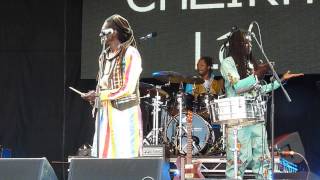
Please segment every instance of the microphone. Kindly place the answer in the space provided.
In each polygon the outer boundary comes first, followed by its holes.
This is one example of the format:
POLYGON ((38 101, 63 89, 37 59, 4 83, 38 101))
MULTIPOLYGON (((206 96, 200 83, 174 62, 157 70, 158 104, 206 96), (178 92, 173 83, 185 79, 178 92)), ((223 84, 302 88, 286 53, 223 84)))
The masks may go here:
POLYGON ((231 35, 231 32, 229 32, 221 36, 216 39, 218 41, 226 39, 231 35))
POLYGON ((296 154, 296 152, 292 151, 280 151, 280 155, 287 156, 292 156, 296 154))
POLYGON ((99 35, 100 37, 107 36, 113 33, 114 32, 112 28, 108 28, 106 29, 102 29, 99 35))
POLYGON ((254 22, 251 22, 248 29, 248 33, 251 34, 252 32, 252 30, 254 22))
POLYGON ((255 21, 252 21, 249 26, 248 28, 247 35, 249 37, 247 37, 251 42, 251 36, 255 36, 254 32, 252 32, 253 24, 254 26, 255 21))
POLYGON ((141 40, 145 40, 156 37, 157 36, 157 32, 152 32, 148 34, 139 38, 141 40))
POLYGON ((246 34, 246 37, 245 38, 251 42, 252 40, 251 36, 252 36, 256 35, 252 32, 253 24, 254 26, 254 22, 255 21, 251 22, 248 28, 248 30, 246 34))

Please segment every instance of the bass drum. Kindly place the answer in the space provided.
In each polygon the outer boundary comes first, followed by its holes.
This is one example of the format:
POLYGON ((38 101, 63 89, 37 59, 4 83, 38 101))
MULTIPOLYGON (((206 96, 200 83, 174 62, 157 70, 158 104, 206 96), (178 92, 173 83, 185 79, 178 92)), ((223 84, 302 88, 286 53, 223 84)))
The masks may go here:
MULTIPOLYGON (((201 153, 204 153, 205 150, 207 150, 207 145, 209 144, 213 144, 213 143, 215 139, 214 133, 211 128, 210 124, 197 114, 193 113, 192 120, 192 138, 193 142, 192 153, 194 155, 201 153)), ((176 146, 174 147, 179 147, 177 141, 178 143, 179 125, 179 120, 180 116, 176 114, 169 122, 166 129, 166 134, 169 142, 170 142, 176 146)), ((186 114, 184 111, 182 114, 182 151, 187 154, 187 127, 186 114)))

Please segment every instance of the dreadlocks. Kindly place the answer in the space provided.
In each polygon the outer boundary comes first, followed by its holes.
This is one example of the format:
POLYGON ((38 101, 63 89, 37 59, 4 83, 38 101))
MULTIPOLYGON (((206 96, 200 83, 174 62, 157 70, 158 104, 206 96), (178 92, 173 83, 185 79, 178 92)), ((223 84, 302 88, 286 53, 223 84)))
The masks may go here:
POLYGON ((249 62, 253 64, 254 69, 258 68, 257 67, 257 63, 256 59, 252 56, 252 52, 245 52, 247 51, 245 46, 249 43, 246 37, 247 34, 239 29, 232 33, 232 34, 229 40, 229 47, 230 45, 228 56, 232 56, 234 60, 241 79, 245 78, 249 75, 251 74, 249 64, 249 62))
MULTIPOLYGON (((130 25, 128 21, 123 17, 117 14, 115 14, 106 19, 102 27, 102 29, 109 28, 111 28, 117 31, 118 33, 118 38, 121 43, 121 51, 120 56, 122 57, 126 51, 126 49, 130 46, 137 48, 135 39, 133 34, 133 30, 132 30, 130 25)), ((109 49, 108 47, 107 50, 109 49)))

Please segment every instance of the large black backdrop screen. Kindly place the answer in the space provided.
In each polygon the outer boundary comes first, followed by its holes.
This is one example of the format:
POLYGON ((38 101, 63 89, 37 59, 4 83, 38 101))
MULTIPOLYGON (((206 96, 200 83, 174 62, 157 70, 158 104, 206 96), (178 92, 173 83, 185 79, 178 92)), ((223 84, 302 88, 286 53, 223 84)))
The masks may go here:
MULTIPOLYGON (((320 25, 319 1, 309 0, 234 0, 153 0, 83 0, 82 46, 82 78, 95 78, 97 71, 97 58, 101 50, 98 34, 105 19, 111 15, 117 13, 127 18, 133 27, 136 39, 151 32, 157 32, 157 37, 138 43, 139 49, 143 59, 143 77, 150 77, 152 72, 162 70, 172 70, 187 74, 193 73, 195 60, 199 55, 206 55, 213 56, 218 60, 218 52, 221 42, 216 41, 217 37, 226 33, 235 25, 246 30, 251 21, 255 20, 259 23, 262 33, 262 38, 265 51, 271 60, 276 62, 276 70, 281 73, 288 69, 292 71, 313 74, 320 72, 319 50, 320 46, 318 32, 320 25), (196 48, 196 32, 198 32, 200 41, 198 48, 196 48), (146 9, 149 5, 151 10, 146 9)), ((254 52, 257 57, 263 59, 262 55, 255 44, 254 52)), ((253 32, 258 33, 255 27, 253 32)))

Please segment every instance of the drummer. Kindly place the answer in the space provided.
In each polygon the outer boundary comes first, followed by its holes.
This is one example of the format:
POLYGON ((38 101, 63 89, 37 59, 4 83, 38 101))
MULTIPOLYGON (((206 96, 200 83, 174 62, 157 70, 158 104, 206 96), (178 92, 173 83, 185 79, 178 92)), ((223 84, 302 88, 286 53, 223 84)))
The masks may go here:
MULTIPOLYGON (((248 37, 246 32, 236 28, 228 39, 229 47, 227 57, 221 60, 221 73, 225 81, 225 88, 227 97, 244 96, 251 97, 258 92, 253 88, 257 82, 257 78, 262 80, 269 67, 267 64, 258 64, 251 51, 252 45, 249 37, 248 37)), ((238 170, 237 174, 240 179, 242 178, 247 167, 251 167, 253 172, 256 176, 256 179, 270 178, 270 167, 268 163, 270 159, 270 154, 268 149, 265 125, 263 121, 259 123, 246 125, 236 125, 238 129, 238 142, 237 146, 240 150, 238 161, 238 170)), ((234 178, 233 150, 231 150, 234 146, 234 140, 233 129, 235 126, 231 127, 227 128, 227 161, 226 174, 227 178, 234 178)), ((265 93, 269 92, 273 89, 279 88, 281 82, 275 81, 272 86, 272 83, 264 85, 260 88, 260 92, 265 93)), ((299 76, 303 76, 303 74, 291 74, 289 70, 282 76, 281 81, 284 81, 299 76)))
POLYGON ((224 83, 222 78, 220 79, 216 78, 212 72, 212 64, 213 60, 211 57, 207 56, 203 56, 198 60, 197 65, 197 71, 200 77, 204 80, 204 84, 187 84, 185 89, 186 93, 192 94, 196 99, 201 96, 208 94, 213 96, 217 96, 223 94, 224 92, 224 83))

